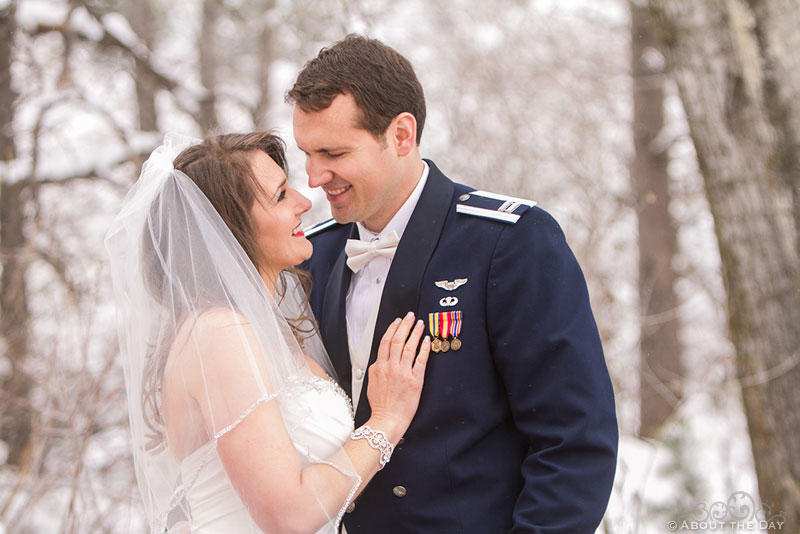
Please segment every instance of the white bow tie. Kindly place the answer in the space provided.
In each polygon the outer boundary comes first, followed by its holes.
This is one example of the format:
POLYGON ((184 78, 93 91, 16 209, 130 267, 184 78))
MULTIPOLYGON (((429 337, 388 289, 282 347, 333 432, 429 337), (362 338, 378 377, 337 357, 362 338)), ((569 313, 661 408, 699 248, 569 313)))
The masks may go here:
POLYGON ((381 256, 392 259, 395 253, 399 238, 395 231, 391 231, 373 241, 369 242, 355 239, 348 239, 345 248, 345 253, 348 255, 347 264, 353 272, 357 272, 367 264, 372 259, 377 256, 381 256))

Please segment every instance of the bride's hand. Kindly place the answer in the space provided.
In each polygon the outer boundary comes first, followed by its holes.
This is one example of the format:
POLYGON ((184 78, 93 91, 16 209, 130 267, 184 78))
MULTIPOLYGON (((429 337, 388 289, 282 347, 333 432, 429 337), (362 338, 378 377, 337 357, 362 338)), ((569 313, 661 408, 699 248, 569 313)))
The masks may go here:
POLYGON ((397 319, 389 326, 380 343, 376 361, 370 366, 367 393, 372 413, 370 426, 385 431, 390 442, 396 444, 406 431, 418 408, 427 363, 430 351, 430 339, 427 335, 420 345, 420 339, 424 331, 424 322, 420 320, 415 325, 413 312, 409 312, 404 319, 397 319))

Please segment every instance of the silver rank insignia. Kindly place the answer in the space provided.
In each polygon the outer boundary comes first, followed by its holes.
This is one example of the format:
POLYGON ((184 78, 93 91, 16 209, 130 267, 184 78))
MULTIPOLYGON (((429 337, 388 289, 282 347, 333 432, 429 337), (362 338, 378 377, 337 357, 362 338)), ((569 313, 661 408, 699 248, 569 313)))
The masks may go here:
POLYGON ((535 201, 488 192, 475 190, 459 196, 459 201, 456 206, 457 213, 514 224, 526 210, 536 205, 535 201))

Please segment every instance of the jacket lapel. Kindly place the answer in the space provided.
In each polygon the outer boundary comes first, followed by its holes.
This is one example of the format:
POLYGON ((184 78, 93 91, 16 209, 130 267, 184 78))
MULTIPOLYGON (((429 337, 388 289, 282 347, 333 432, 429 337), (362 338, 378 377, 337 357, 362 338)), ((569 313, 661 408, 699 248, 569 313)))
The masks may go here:
MULTIPOLYGON (((390 323, 397 317, 403 317, 409 311, 417 311, 422 278, 441 234, 445 220, 450 208, 455 188, 453 182, 446 178, 431 161, 426 160, 430 168, 427 181, 398 246, 388 274, 382 295, 370 352, 370 365, 375 361, 379 343, 390 323)), ((355 420, 358 427, 369 418, 371 412, 366 394, 368 379, 368 373, 364 380, 355 420)), ((349 377, 348 387, 352 386, 349 377)), ((345 308, 342 304, 342 315, 345 308)), ((348 378, 351 371, 348 367, 348 378)), ((326 305, 328 300, 326 293, 326 305)))
MULTIPOLYGON (((352 271, 346 265, 346 254, 342 248, 333 267, 326 287, 322 311, 321 332, 322 338, 338 376, 339 382, 348 395, 352 396, 352 371, 347 333, 345 309, 346 311, 346 297, 350 284, 352 271)), ((352 224, 350 238, 357 238, 357 230, 356 225, 352 224)))

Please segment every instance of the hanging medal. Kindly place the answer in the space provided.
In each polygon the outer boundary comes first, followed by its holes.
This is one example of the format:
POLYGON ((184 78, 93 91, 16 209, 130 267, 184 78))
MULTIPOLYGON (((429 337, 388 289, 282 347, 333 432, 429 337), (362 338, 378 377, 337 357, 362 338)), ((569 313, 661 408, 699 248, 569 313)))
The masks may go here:
POLYGON ((460 335, 462 322, 462 311, 456 311, 454 312, 450 312, 454 315, 452 323, 452 327, 449 333, 452 337, 452 339, 450 342, 450 348, 454 351, 458 351, 462 347, 462 343, 458 336, 460 335))
POLYGON ((440 325, 438 313, 429 313, 429 329, 430 333, 433 338, 431 342, 431 350, 436 353, 440 352, 442 345, 442 341, 439 337, 439 329, 440 325))
POLYGON ((451 314, 454 312, 440 312, 441 333, 442 337, 441 352, 448 352, 450 349, 450 344, 448 340, 449 334, 449 329, 451 322, 451 314))
POLYGON ((458 336, 460 335, 462 323, 462 311, 450 311, 448 312, 437 312, 429 314, 429 329, 430 333, 433 337, 431 344, 431 349, 435 352, 447 352, 451 349, 455 351, 460 350, 462 343, 458 336))

